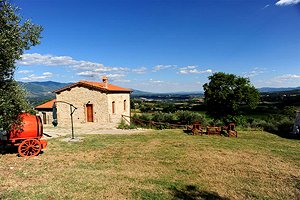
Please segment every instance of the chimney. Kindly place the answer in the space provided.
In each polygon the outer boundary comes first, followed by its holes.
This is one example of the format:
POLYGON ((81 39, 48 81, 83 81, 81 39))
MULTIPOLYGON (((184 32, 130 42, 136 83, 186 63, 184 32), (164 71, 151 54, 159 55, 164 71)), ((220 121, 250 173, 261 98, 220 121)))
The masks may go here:
POLYGON ((102 80, 104 84, 104 88, 106 88, 107 90, 108 86, 108 79, 105 75, 104 77, 103 75, 102 80))

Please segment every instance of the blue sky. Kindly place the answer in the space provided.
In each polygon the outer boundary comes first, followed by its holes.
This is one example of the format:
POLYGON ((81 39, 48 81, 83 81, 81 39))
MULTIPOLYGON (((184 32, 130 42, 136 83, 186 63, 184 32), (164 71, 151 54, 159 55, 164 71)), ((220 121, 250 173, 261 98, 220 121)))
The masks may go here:
POLYGON ((250 78, 251 82, 257 87, 291 87, 300 86, 300 0, 180 0, 87 0, 83 1, 75 0, 13 0, 21 9, 21 15, 44 27, 41 44, 24 53, 22 60, 17 62, 18 69, 15 75, 16 79, 22 81, 42 81, 75 82, 81 80, 99 81, 103 75, 107 75, 111 83, 125 87, 154 92, 203 91, 202 86, 214 72, 220 71, 250 78))

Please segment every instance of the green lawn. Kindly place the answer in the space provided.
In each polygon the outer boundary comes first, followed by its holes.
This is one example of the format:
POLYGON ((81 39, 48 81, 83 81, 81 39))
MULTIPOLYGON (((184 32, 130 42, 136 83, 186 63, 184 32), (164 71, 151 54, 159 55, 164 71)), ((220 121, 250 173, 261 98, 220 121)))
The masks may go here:
POLYGON ((0 199, 151 199, 297 199, 300 195, 300 140, 288 140, 269 133, 257 131, 239 132, 239 138, 231 138, 215 136, 190 136, 179 130, 164 130, 162 131, 150 131, 143 134, 121 135, 94 135, 84 136, 84 141, 77 143, 68 143, 61 141, 61 138, 49 140, 48 147, 44 153, 34 158, 26 159, 18 157, 14 154, 0 155, 0 199))

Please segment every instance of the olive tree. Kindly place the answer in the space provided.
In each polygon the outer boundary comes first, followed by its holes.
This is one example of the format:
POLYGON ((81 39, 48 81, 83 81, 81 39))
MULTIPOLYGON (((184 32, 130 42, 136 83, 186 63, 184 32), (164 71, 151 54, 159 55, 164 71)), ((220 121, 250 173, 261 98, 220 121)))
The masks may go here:
POLYGON ((40 43, 42 27, 34 24, 27 20, 23 20, 19 13, 19 9, 7 0, 0 0, 0 127, 8 131, 18 120, 18 115, 22 112, 28 110, 29 106, 26 100, 25 92, 14 79, 14 73, 16 69, 16 61, 20 59, 23 52, 40 43))
POLYGON ((259 93, 257 89, 251 84, 249 79, 232 74, 228 74, 220 72, 217 72, 210 76, 209 77, 209 82, 203 85, 204 91, 205 102, 207 106, 207 114, 215 119, 223 119, 227 117, 240 114, 240 110, 241 106, 246 105, 253 109, 258 105, 259 101, 259 93))

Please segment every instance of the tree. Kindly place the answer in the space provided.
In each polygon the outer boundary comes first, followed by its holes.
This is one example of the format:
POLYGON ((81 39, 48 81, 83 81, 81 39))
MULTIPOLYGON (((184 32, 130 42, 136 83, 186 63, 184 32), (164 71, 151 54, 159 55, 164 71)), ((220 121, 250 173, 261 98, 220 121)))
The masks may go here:
POLYGON ((203 85, 204 90, 205 102, 207 106, 207 114, 216 119, 223 119, 229 116, 232 116, 240 114, 240 110, 242 105, 248 105, 252 109, 256 108, 259 101, 259 93, 257 89, 250 83, 249 79, 237 76, 233 74, 229 74, 218 72, 209 77, 209 82, 203 85))
POLYGON ((19 13, 19 9, 13 5, 7 0, 0 0, 0 95, 0 127, 8 131, 18 120, 18 115, 23 111, 28 110, 29 106, 26 100, 25 92, 14 79, 14 74, 16 67, 15 62, 20 59, 23 52, 40 43, 42 27, 38 25, 33 24, 28 20, 23 20, 19 13))

